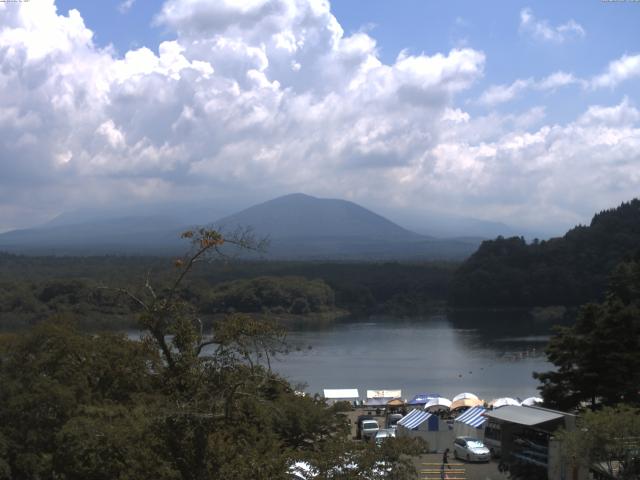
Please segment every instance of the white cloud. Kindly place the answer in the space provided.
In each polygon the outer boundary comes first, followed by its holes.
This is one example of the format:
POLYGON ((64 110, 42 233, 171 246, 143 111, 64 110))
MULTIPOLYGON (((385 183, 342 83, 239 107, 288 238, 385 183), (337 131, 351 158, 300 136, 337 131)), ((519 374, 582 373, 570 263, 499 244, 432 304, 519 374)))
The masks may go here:
POLYGON ((586 30, 578 23, 572 19, 561 25, 555 26, 550 25, 548 20, 542 19, 537 19, 530 8, 523 8, 520 13, 520 32, 530 36, 535 40, 543 42, 558 43, 562 43, 571 38, 582 38, 586 36, 586 30))
POLYGON ((605 72, 593 78, 590 83, 591 88, 614 88, 619 84, 629 79, 640 77, 640 54, 634 55, 623 55, 622 57, 611 62, 605 72))
POLYGON ((121 14, 125 14, 129 12, 129 11, 133 6, 136 0, 124 0, 118 5, 117 9, 121 14))
POLYGON ((487 106, 495 106, 495 105, 508 102, 516 98, 524 91, 533 89, 544 91, 554 91, 558 88, 574 84, 584 84, 584 81, 577 79, 572 74, 561 71, 558 71, 538 81, 531 78, 525 79, 518 79, 509 85, 493 85, 483 92, 478 100, 479 104, 487 106))
MULTIPOLYGON (((471 116, 456 101, 482 77, 486 58, 482 52, 468 47, 430 55, 401 53, 392 63, 382 61, 375 39, 362 31, 346 35, 323 0, 167 1, 156 18, 170 40, 117 55, 111 48, 99 49, 78 11, 59 16, 51 0, 41 0, 35 9, 33 2, 0 11, 0 228, 6 228, 29 214, 38 219, 78 205, 218 198, 251 194, 264 197, 294 191, 351 199, 370 205, 432 205, 456 213, 476 214, 481 217, 502 214, 519 221, 543 222, 542 211, 557 220, 632 197, 640 149, 637 111, 630 101, 587 109, 581 118, 563 125, 545 124, 545 109, 539 106, 520 114, 471 116), (591 194, 581 204, 577 199, 587 191, 591 194)), ((485 91, 488 106, 515 98, 528 89, 552 90, 578 82, 570 73, 558 72, 540 80, 526 79, 485 91)))
POLYGON ((532 79, 519 79, 508 85, 495 85, 490 87, 484 92, 483 92, 478 101, 481 105, 492 106, 513 100, 520 92, 529 88, 534 83, 532 79))

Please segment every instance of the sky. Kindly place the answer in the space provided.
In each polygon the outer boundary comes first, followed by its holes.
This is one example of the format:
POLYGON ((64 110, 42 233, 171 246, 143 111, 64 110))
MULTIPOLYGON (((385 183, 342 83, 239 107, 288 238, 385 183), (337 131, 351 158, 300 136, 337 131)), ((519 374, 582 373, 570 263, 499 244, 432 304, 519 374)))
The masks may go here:
POLYGON ((122 1, 32 0, 0 4, 0 232, 40 224, 62 213, 85 208, 111 208, 124 213, 157 205, 198 205, 218 215, 292 192, 351 200, 390 217, 419 220, 430 213, 500 221, 524 229, 553 233, 590 220, 593 213, 639 196, 640 171, 640 1, 521 1, 335 0, 126 0, 122 1))

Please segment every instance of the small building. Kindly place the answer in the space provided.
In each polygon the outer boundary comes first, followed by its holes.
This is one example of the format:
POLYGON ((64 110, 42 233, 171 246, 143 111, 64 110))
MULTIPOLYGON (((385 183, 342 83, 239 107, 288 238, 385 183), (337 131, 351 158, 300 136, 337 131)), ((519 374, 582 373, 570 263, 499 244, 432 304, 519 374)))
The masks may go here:
POLYGON ((540 480, 565 480, 571 478, 568 465, 562 460, 559 441, 554 438, 553 434, 560 428, 571 430, 575 428, 575 415, 569 413, 532 406, 522 406, 508 405, 497 409, 485 411, 484 415, 492 422, 499 425, 500 439, 500 444, 502 459, 512 471, 520 469, 534 470, 538 471, 540 480))
POLYGON ((432 453, 438 452, 440 453, 451 446, 454 437, 451 422, 442 419, 437 415, 421 409, 417 409, 410 412, 404 417, 397 422, 396 434, 398 437, 421 438, 427 442, 428 446, 428 451, 432 453))

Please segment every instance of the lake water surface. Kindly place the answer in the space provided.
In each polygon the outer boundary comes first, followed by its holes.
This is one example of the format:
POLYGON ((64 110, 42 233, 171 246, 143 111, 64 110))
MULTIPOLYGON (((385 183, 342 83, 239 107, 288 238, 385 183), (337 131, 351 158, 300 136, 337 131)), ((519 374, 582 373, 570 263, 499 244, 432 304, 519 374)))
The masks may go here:
POLYGON ((467 313, 454 316, 438 316, 409 320, 374 320, 336 324, 323 329, 290 332, 289 340, 296 348, 288 355, 281 357, 272 367, 293 383, 307 383, 306 391, 310 393, 321 392, 325 388, 358 388, 363 399, 367 389, 402 389, 403 397, 408 398, 419 392, 435 392, 449 398, 461 392, 473 392, 487 400, 504 396, 524 398, 538 394, 536 388, 538 384, 532 377, 532 371, 547 371, 552 367, 546 360, 543 352, 549 337, 550 327, 520 318, 516 314, 479 316, 467 313))

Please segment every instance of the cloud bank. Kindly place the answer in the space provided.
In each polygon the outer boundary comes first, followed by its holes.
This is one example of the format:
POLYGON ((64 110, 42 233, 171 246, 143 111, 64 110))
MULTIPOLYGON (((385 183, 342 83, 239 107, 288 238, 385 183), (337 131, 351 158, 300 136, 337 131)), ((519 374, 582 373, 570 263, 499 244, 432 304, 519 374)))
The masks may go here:
MULTIPOLYGON (((174 40, 117 55, 112 48, 98 48, 79 11, 58 12, 52 0, 19 4, 0 4, 0 230, 43 220, 61 211, 88 204, 163 202, 179 199, 222 201, 232 195, 266 197, 296 191, 325 196, 349 198, 368 205, 416 211, 424 208, 532 224, 571 222, 598 206, 613 204, 637 194, 638 173, 631 167, 640 160, 640 134, 637 108, 626 98, 614 106, 590 107, 581 117, 565 125, 544 125, 544 107, 517 114, 473 117, 460 107, 460 98, 483 78, 485 53, 470 47, 438 53, 413 55, 402 51, 391 64, 381 61, 375 39, 364 31, 346 35, 325 0, 166 1, 153 21, 172 34, 174 40)), ((553 89, 575 82, 572 74, 557 72, 540 81, 526 80, 487 94, 487 105, 506 101, 528 88, 553 89)), ((631 75, 612 65, 610 77, 617 82, 631 75)))

